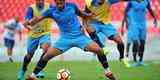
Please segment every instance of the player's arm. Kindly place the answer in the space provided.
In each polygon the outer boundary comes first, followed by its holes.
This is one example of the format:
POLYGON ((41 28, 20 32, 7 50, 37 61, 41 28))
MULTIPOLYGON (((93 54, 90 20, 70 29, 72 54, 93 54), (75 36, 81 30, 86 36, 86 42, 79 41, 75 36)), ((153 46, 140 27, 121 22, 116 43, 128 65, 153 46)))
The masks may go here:
POLYGON ((88 9, 88 11, 84 10, 86 11, 81 11, 76 7, 75 6, 76 10, 76 14, 82 18, 82 24, 83 26, 82 27, 84 31, 86 29, 88 33, 88 29, 85 28, 89 28, 88 21, 88 20, 92 19, 93 15, 94 16, 88 9))
MULTIPOLYGON (((129 11, 131 7, 131 3, 129 2, 127 5, 127 6, 124 12, 124 17, 122 21, 122 30, 125 30, 124 29, 124 27, 125 25, 127 30, 128 28, 128 23, 127 14, 129 11), (125 24, 126 22, 126 26, 125 24)), ((123 31, 122 31, 122 35, 123 35, 123 31)))
POLYGON ((91 19, 94 15, 90 12, 83 11, 78 9, 77 6, 75 6, 76 10, 76 14, 82 18, 85 19, 91 19))
POLYGON ((124 26, 126 26, 126 29, 128 29, 128 22, 126 13, 124 13, 124 17, 122 21, 122 32, 121 30, 122 37, 124 34, 124 26), (125 24, 126 24, 127 25, 125 25, 125 24))
POLYGON ((157 20, 155 15, 152 9, 149 1, 148 2, 147 8, 149 12, 154 19, 154 23, 153 21, 155 27, 157 27, 158 23, 157 25, 157 20))
POLYGON ((27 22, 30 26, 33 26, 39 22, 46 18, 47 17, 41 16, 37 16, 39 17, 36 17, 27 22))
POLYGON ((54 6, 50 5, 48 10, 44 11, 41 16, 36 17, 32 18, 29 22, 26 23, 30 23, 28 24, 32 26, 46 18, 51 18, 52 16, 53 7, 54 6))
POLYGON ((28 26, 29 25, 29 21, 33 18, 33 9, 30 7, 28 7, 25 18, 25 22, 23 24, 26 29, 31 30, 29 29, 32 27, 28 26))
POLYGON ((26 20, 26 23, 25 21, 24 26, 28 25, 32 26, 36 24, 46 18, 50 17, 51 13, 52 10, 49 9, 42 13, 42 16, 35 17, 28 20, 26 20))

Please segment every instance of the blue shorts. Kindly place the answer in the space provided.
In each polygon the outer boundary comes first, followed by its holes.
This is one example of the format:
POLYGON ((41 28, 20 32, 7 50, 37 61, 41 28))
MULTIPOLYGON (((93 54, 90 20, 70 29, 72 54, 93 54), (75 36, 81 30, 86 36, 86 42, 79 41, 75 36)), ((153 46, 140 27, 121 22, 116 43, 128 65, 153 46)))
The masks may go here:
POLYGON ((52 45, 52 47, 60 50, 61 52, 62 50, 62 53, 68 50, 73 47, 77 47, 83 49, 84 50, 89 44, 93 42, 90 38, 84 35, 81 35, 75 38, 71 38, 61 37, 52 45))
POLYGON ((128 34, 127 39, 128 43, 131 43, 136 40, 146 40, 146 36, 147 30, 145 26, 146 25, 139 25, 141 24, 137 25, 139 24, 135 25, 137 24, 133 25, 134 24, 130 25, 129 25, 128 29, 128 33, 127 36, 128 34))
POLYGON ((12 49, 14 47, 15 41, 11 39, 7 38, 4 38, 4 43, 5 47, 12 49))
POLYGON ((27 52, 31 54, 34 54, 35 50, 37 49, 39 45, 42 45, 46 43, 50 43, 50 35, 48 33, 47 35, 43 35, 37 38, 35 38, 29 37, 27 41, 27 52))
POLYGON ((100 22, 92 21, 91 23, 90 21, 90 26, 94 28, 95 29, 97 33, 101 32, 108 38, 110 38, 112 36, 116 36, 118 33, 116 29, 113 25, 109 23, 110 24, 104 24, 100 22))

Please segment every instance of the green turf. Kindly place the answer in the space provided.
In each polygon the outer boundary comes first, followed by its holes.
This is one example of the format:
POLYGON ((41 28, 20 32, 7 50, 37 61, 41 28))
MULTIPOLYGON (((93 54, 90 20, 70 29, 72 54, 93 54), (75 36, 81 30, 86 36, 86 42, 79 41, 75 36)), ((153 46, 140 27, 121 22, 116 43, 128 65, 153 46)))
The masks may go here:
MULTIPOLYGON (((57 61, 55 62, 50 62, 45 69, 46 74, 46 78, 41 80, 56 80, 56 74, 58 70, 64 68, 68 68, 70 70, 71 74, 71 80, 105 80, 103 73, 103 72, 102 68, 101 68, 99 63, 95 61, 92 62, 88 61, 67 61, 63 62, 57 61)), ((117 78, 117 80, 160 80, 160 61, 156 61, 156 62, 151 61, 145 62, 149 65, 144 67, 144 66, 129 68, 125 68, 120 62, 112 61, 113 62, 109 62, 111 69, 116 76, 117 78)), ((16 75, 20 65, 19 63, 0 63, 0 80, 16 80, 16 75)), ((35 65, 33 62, 29 67, 27 74, 31 73, 31 71, 35 65)))

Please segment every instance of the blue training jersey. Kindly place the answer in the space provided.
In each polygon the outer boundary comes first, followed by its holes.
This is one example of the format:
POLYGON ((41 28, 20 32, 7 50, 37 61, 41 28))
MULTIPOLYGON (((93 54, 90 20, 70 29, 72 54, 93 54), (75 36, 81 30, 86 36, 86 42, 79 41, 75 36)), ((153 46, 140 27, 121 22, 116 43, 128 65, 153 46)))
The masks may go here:
POLYGON ((79 15, 78 12, 79 11, 76 5, 71 3, 65 3, 65 5, 64 9, 60 11, 61 10, 58 10, 56 6, 54 6, 43 13, 43 16, 46 17, 50 17, 55 20, 57 24, 59 27, 61 36, 66 37, 72 38, 77 37, 82 34, 81 27, 80 23, 77 17, 79 15))
POLYGON ((144 0, 140 2, 134 1, 130 1, 128 4, 126 9, 128 22, 133 24, 134 22, 135 24, 144 23, 145 25, 146 21, 146 17, 147 7, 149 3, 149 1, 148 0, 144 0))

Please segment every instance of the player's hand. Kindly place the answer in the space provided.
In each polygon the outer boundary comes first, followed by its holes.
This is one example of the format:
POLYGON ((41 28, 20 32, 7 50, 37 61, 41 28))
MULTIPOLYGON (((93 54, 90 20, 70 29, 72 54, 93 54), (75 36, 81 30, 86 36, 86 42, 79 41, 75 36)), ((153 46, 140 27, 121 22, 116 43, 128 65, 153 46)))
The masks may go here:
POLYGON ((157 27, 158 23, 156 19, 154 19, 154 23, 153 21, 154 27, 157 27))
POLYGON ((88 12, 87 17, 85 17, 86 20, 91 19, 95 19, 93 18, 97 15, 93 13, 89 13, 88 12))
POLYGON ((29 21, 26 21, 22 24, 25 26, 26 26, 30 25, 29 21))

